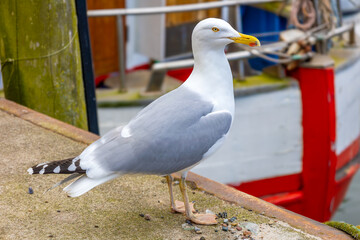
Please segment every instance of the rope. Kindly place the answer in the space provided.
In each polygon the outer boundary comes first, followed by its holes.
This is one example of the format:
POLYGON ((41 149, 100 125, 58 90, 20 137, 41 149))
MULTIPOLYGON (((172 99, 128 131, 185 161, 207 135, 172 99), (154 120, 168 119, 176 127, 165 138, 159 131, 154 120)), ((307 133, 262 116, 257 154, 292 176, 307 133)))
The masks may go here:
POLYGON ((290 17, 291 21, 296 27, 300 29, 305 30, 309 29, 315 23, 316 19, 316 14, 319 14, 323 23, 327 26, 328 29, 332 29, 336 26, 338 21, 336 15, 336 10, 332 4, 334 2, 330 0, 322 0, 318 2, 318 8, 316 12, 313 2, 310 0, 294 0, 292 4, 291 16, 290 17), (300 11, 302 13, 304 22, 300 24, 298 16, 300 11))
POLYGON ((311 0, 294 0, 292 4, 291 14, 290 18, 292 23, 298 28, 303 30, 307 30, 315 23, 316 17, 316 12, 313 4, 311 0), (300 23, 298 18, 298 14, 300 10, 300 9, 305 19, 303 23, 300 23))
POLYGON ((323 1, 319 1, 319 9, 322 14, 322 21, 327 25, 328 29, 334 29, 336 26, 337 20, 334 10, 333 12, 333 7, 330 1, 331 0, 321 0, 323 1))
POLYGON ((55 51, 52 53, 45 55, 37 57, 32 57, 18 58, 16 59, 12 58, 8 58, 3 61, 1 61, 1 68, 3 69, 6 64, 8 63, 12 63, 16 61, 21 61, 39 59, 51 57, 55 55, 57 55, 65 50, 71 46, 78 34, 78 32, 77 30, 67 44, 60 49, 55 51))
POLYGON ((273 62, 279 64, 285 64, 289 63, 293 61, 303 60, 308 58, 311 57, 311 53, 304 54, 300 55, 298 54, 292 55, 288 55, 288 54, 275 51, 266 51, 260 48, 257 49, 251 48, 245 45, 238 46, 244 50, 248 51, 255 56, 259 57, 268 61, 273 62), (271 57, 267 55, 269 54, 278 56, 280 58, 271 57))
MULTIPOLYGON (((256 48, 251 48, 245 45, 238 44, 240 45, 236 45, 241 49, 248 51, 252 54, 265 60, 279 64, 287 64, 291 62, 296 61, 305 60, 310 58, 313 57, 313 53, 311 52, 312 51, 301 54, 297 54, 291 55, 277 51, 273 51, 265 50, 260 47, 256 48), (268 54, 278 56, 278 58, 267 56, 268 54)), ((297 41, 306 39, 316 32, 323 30, 326 26, 324 23, 320 25, 306 31, 304 37, 300 39, 298 39, 292 42, 297 42, 297 41)), ((267 33, 264 34, 270 34, 281 33, 279 32, 271 32, 267 33)), ((250 34, 253 35, 257 35, 255 34, 250 34)))

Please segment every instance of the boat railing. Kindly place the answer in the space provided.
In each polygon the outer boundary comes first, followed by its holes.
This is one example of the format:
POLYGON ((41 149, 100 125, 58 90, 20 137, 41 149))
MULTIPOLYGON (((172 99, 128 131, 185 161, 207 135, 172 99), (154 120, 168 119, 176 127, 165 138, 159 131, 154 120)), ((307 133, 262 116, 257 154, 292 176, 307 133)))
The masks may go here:
MULTIPOLYGON (((237 8, 241 5, 256 4, 260 3, 279 2, 283 0, 229 0, 225 1, 213 2, 202 3, 188 4, 169 6, 152 7, 142 8, 130 8, 110 9, 92 10, 88 10, 87 13, 88 17, 103 17, 116 16, 116 27, 118 43, 118 48, 119 76, 120 74, 119 82, 121 90, 126 90, 125 83, 125 77, 126 63, 124 51, 125 47, 124 38, 123 17, 128 16, 149 15, 158 14, 162 14, 203 10, 218 8, 230 7, 234 7, 236 11, 236 28, 240 29, 240 12, 237 8)), ((160 69, 159 65, 157 68, 160 69)))
MULTIPOLYGON (((236 15, 236 27, 239 31, 241 27, 241 21, 239 7, 241 5, 255 4, 259 3, 278 2, 283 0, 229 0, 227 1, 200 3, 169 6, 138 8, 104 9, 100 10, 89 10, 87 13, 88 17, 104 17, 115 16, 117 20, 116 25, 118 40, 119 75, 120 90, 126 90, 125 79, 125 75, 126 65, 124 51, 125 47, 124 38, 123 17, 128 16, 150 15, 192 11, 212 9, 215 8, 234 7, 236 15)), ((274 62, 280 63, 284 63, 295 60, 300 60, 310 58, 313 54, 312 52, 298 56, 286 56, 286 54, 282 54, 278 51, 286 48, 289 43, 281 42, 274 43, 265 45, 260 48, 244 48, 240 51, 228 53, 227 57, 229 61, 233 61, 251 58, 256 56, 261 57, 274 62), (279 56, 279 58, 270 58, 265 55, 271 53, 279 56)), ((329 39, 349 31, 349 44, 355 44, 355 27, 353 23, 351 25, 344 25, 327 32, 316 32, 322 28, 322 26, 315 27, 304 33, 304 38, 311 38, 310 42, 313 45, 317 44, 317 51, 323 54, 326 54, 329 39)), ((154 63, 151 68, 152 72, 151 78, 147 87, 147 91, 159 90, 164 77, 167 70, 191 67, 194 63, 192 59, 179 60, 154 63)), ((295 41, 301 39, 295 39, 295 41)))
POLYGON ((213 2, 199 3, 189 4, 166 6, 155 7, 139 8, 127 8, 113 9, 91 10, 87 11, 88 17, 96 17, 117 16, 142 15, 162 14, 166 13, 185 12, 190 11, 205 10, 209 9, 227 7, 244 5, 273 2, 280 2, 283 0, 229 0, 225 1, 213 2))
POLYGON ((319 43, 318 51, 323 54, 326 54, 327 52, 328 46, 328 42, 331 38, 342 35, 344 33, 349 32, 349 37, 348 41, 349 45, 354 45, 356 41, 355 32, 355 23, 351 24, 344 25, 334 29, 333 30, 326 33, 323 33, 315 34, 315 36, 317 40, 320 44, 319 43))

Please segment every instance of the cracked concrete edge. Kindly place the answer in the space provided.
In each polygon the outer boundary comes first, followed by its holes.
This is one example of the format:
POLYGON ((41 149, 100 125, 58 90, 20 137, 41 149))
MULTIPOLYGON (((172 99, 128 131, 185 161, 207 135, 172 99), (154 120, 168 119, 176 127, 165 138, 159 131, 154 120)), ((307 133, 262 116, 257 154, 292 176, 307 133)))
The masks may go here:
MULTIPOLYGON (((265 201, 242 192, 223 184, 214 181, 191 172, 190 171, 187 177, 187 181, 192 182, 197 188, 224 200, 254 211, 260 213, 264 213, 265 216, 272 217, 284 222, 307 233, 317 236, 323 239, 338 239, 336 240, 346 239, 351 240, 352 238, 346 234, 338 230, 321 223, 272 204, 265 201)), ((1 98, 0 99, 0 110, 4 111, 34 124, 62 135, 79 142, 90 144, 99 138, 99 136, 52 118, 11 101, 1 98)))

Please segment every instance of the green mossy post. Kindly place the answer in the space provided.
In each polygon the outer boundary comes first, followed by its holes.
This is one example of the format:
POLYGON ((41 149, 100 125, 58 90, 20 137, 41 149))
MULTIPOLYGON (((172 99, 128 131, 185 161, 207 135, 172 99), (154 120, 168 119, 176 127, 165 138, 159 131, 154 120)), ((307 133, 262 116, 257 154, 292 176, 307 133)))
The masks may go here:
POLYGON ((86 106, 82 76, 81 59, 78 37, 76 12, 74 0, 66 0, 60 1, 52 0, 48 1, 36 0, 25 1, 21 0, 0 0, 0 57, 5 94, 6 98, 63 121, 87 130, 86 106))

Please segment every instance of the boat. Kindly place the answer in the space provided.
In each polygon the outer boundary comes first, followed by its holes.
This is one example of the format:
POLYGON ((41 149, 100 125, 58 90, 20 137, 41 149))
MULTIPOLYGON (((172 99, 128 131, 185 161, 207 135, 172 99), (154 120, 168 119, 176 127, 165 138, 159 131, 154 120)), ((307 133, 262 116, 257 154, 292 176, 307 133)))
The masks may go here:
MULTIPOLYGON (((193 169, 195 173, 234 187, 235 188, 318 221, 327 221, 333 216, 343 199, 351 181, 360 166, 360 77, 360 49, 355 43, 356 35, 360 34, 357 19, 358 11, 343 10, 347 16, 341 19, 341 9, 332 4, 337 21, 329 30, 322 29, 319 22, 315 28, 302 31, 301 37, 307 37, 311 43, 306 51, 301 53, 304 58, 293 66, 273 63, 249 53, 251 60, 247 61, 237 55, 234 60, 241 60, 235 67, 240 69, 239 79, 246 82, 245 70, 262 73, 254 77, 261 80, 269 78, 284 84, 284 73, 287 77, 286 84, 274 88, 248 87, 237 92, 236 104, 237 110, 231 132, 225 144, 215 155, 193 169)), ((164 42, 167 37, 176 33, 186 37, 195 21, 178 24, 174 16, 167 22, 164 14, 149 16, 127 17, 128 35, 126 71, 130 71, 138 69, 151 68, 154 73, 168 74, 184 82, 191 70, 191 60, 187 60, 189 45, 174 47, 174 41, 164 42), (153 33, 157 33, 145 42, 138 41, 153 33), (155 59, 157 63, 149 65, 149 59, 155 59), (133 31, 137 26, 142 31, 133 31)), ((255 6, 241 6, 234 11, 244 33, 261 33, 270 44, 263 47, 277 45, 282 33, 287 32, 288 23, 286 18, 273 13, 268 9, 280 7, 279 3, 269 3, 255 6), (254 24, 260 21, 269 23, 264 25, 254 24)), ((165 1, 127 1, 125 5, 130 8, 158 8, 165 1)), ((222 14, 225 12, 218 10, 201 14, 206 17, 222 14)), ((270 58, 275 61, 283 59, 283 54, 270 58)), ((291 44, 282 39, 288 49, 291 44)), ((291 43, 299 44, 299 38, 291 43)), ((232 15, 228 10, 226 16, 232 15)), ((337 1, 327 1, 333 4, 337 1)), ((104 79, 104 75, 97 74, 104 79)))

